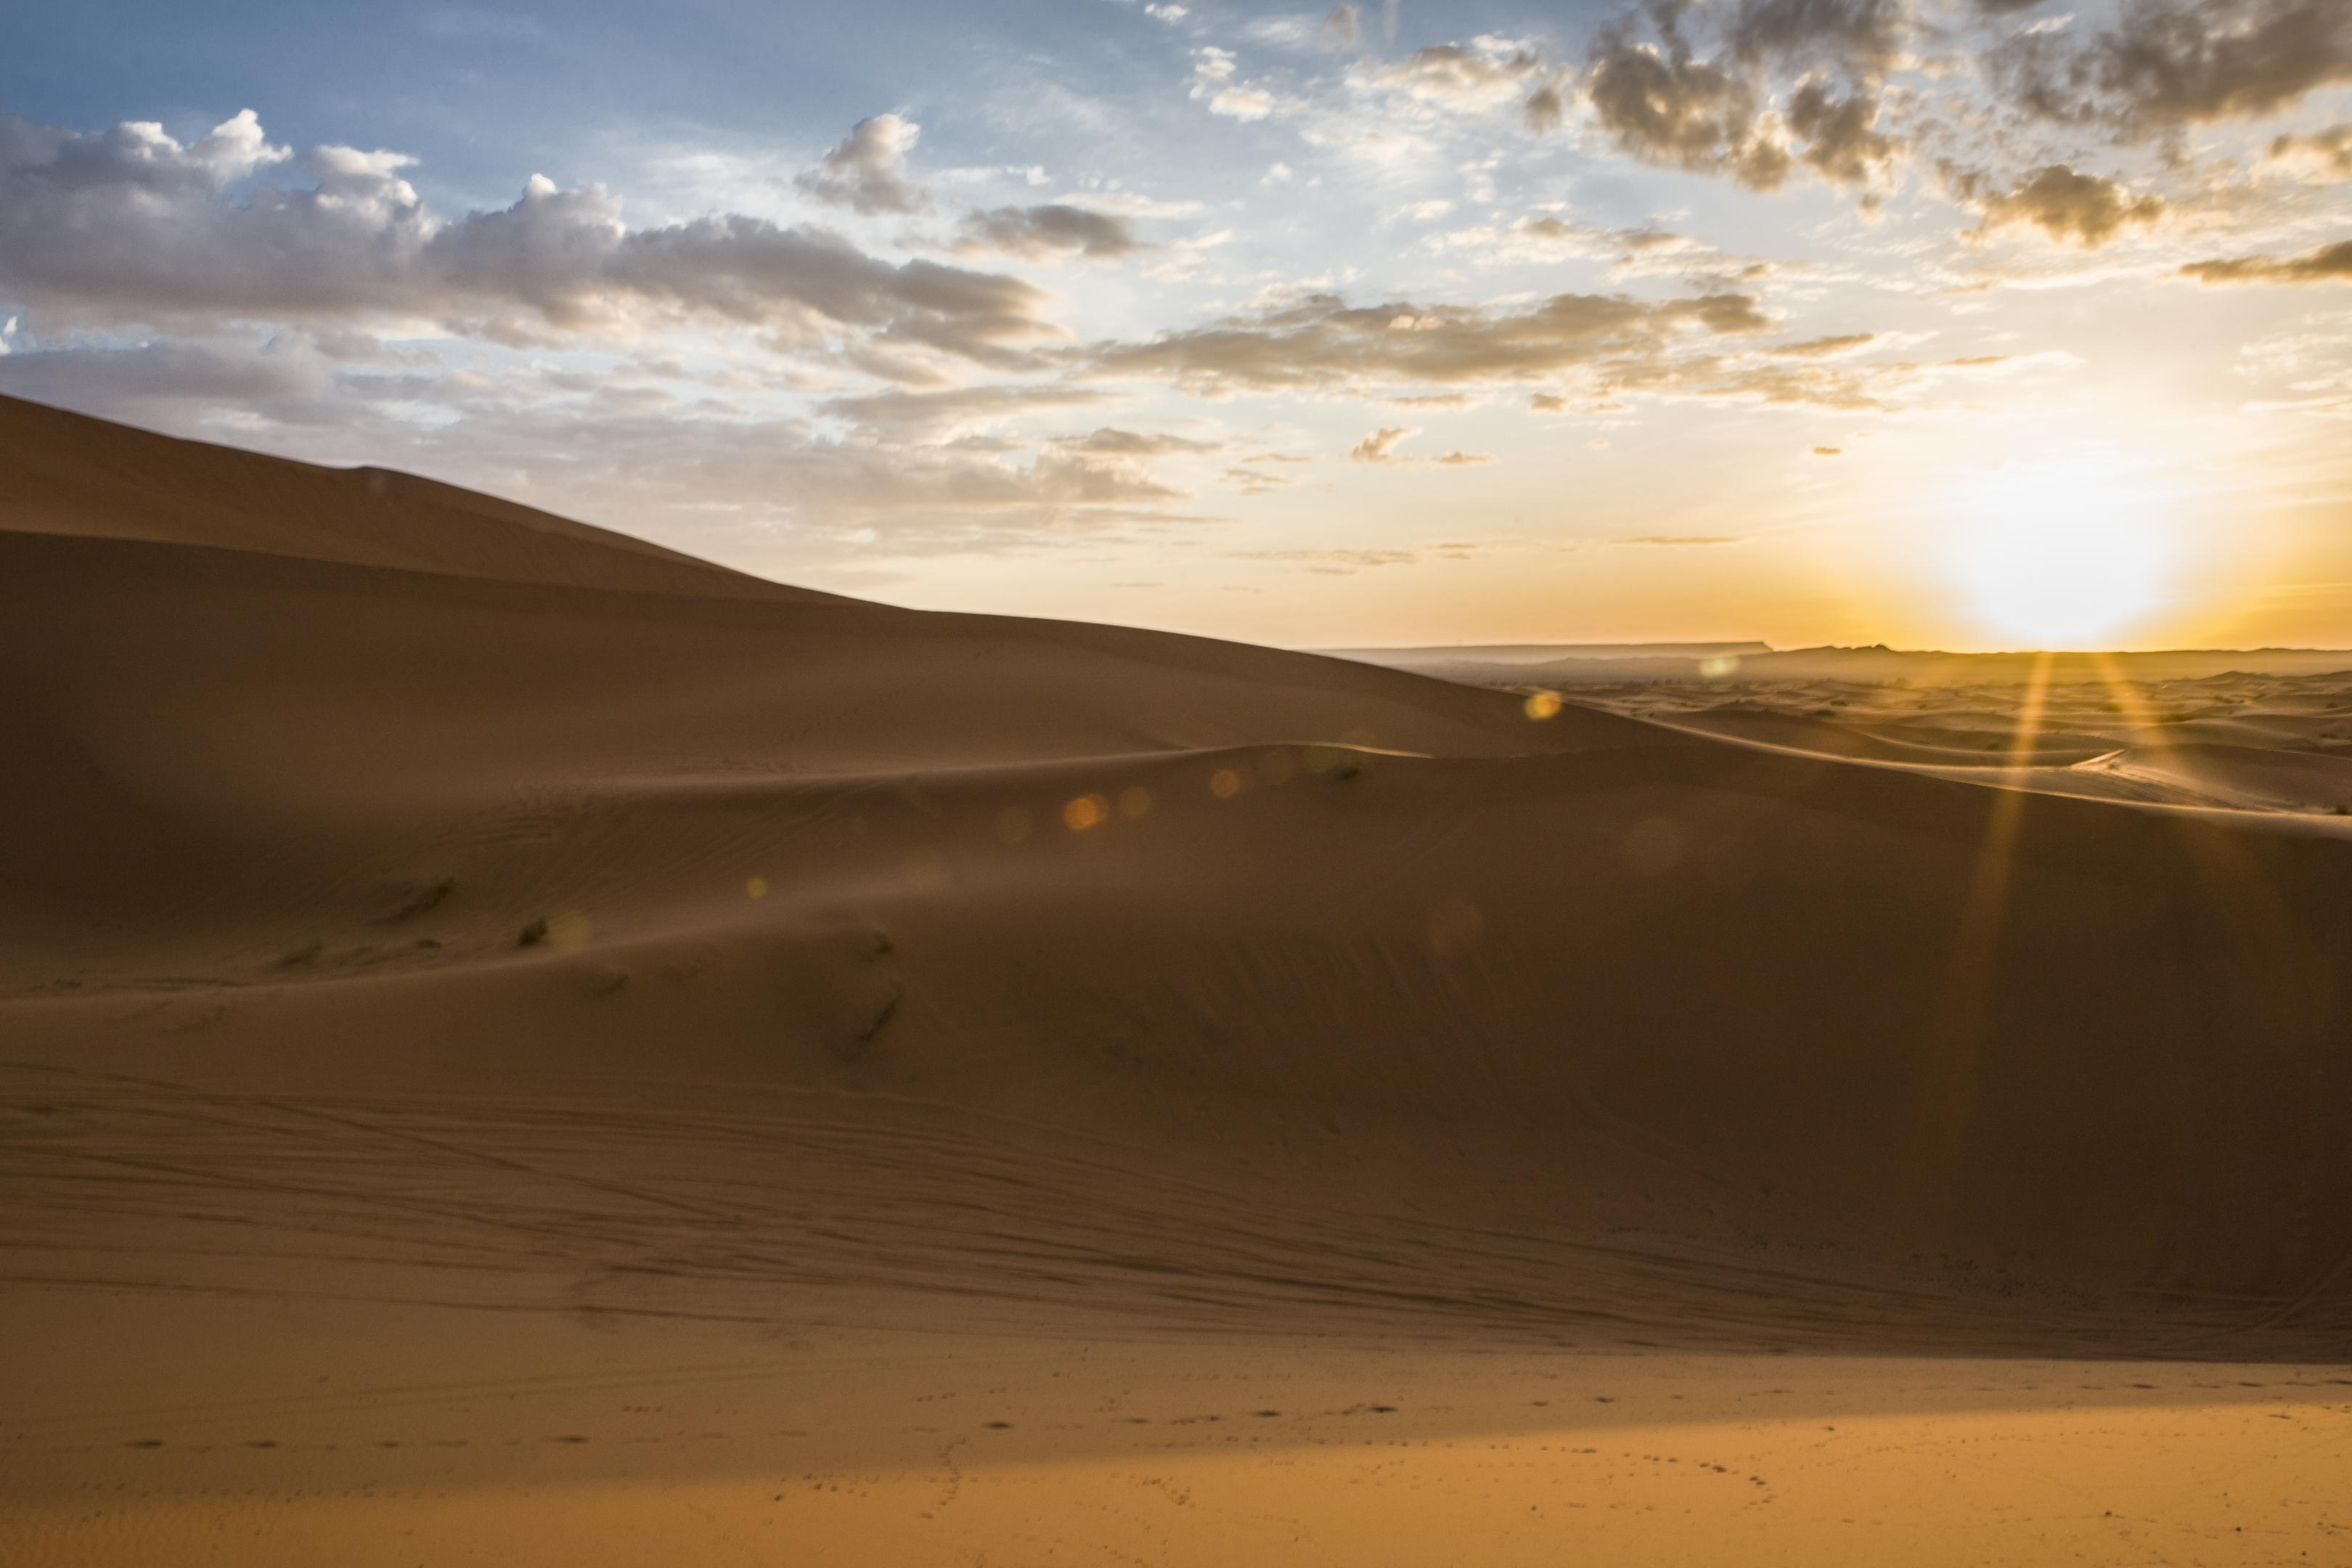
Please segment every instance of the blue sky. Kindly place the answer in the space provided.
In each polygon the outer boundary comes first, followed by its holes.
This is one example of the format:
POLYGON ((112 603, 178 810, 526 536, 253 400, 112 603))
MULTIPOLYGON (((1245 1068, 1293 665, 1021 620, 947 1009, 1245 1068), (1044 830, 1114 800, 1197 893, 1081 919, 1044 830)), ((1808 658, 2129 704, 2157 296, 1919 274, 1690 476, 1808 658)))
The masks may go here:
POLYGON ((402 467, 524 500, 784 579, 914 605, 1101 618, 1291 644, 1721 637, 1927 644, 2344 642, 2352 625, 2352 10, 2336 0, 2018 5, 2014 0, 1716 0, 1679 5, 1251 7, 1087 0, 1056 5, 52 7, 20 23, 0 80, 0 391, 317 461, 402 467), (2004 595, 2019 576, 2079 589, 2004 595))

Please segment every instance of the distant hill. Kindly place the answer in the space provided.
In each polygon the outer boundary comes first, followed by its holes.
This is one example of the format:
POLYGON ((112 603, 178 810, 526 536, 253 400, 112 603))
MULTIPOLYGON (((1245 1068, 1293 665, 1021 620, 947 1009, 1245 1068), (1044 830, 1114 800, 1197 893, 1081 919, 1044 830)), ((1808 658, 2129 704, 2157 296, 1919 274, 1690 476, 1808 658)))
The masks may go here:
POLYGON ((2273 648, 2042 654, 2029 651, 1973 654, 1868 647, 1771 650, 1761 644, 1659 645, 1618 655, 1604 648, 1561 647, 1546 659, 1519 657, 1526 649, 1457 648, 1333 650, 1338 656, 1474 685, 1546 686, 1682 682, 1738 683, 1835 680, 1869 684, 1907 683, 1922 685, 2020 684, 2040 678, 2063 683, 2113 680, 2151 681, 2208 679, 2227 674, 2308 675, 2352 669, 2352 650, 2273 648))
POLYGON ((1489 664, 1544 663, 1560 660, 1615 660, 1650 658, 1704 658, 1726 656, 1748 657, 1773 651, 1762 641, 1738 642, 1633 643, 1542 645, 1459 645, 1410 647, 1328 648, 1310 651, 1394 668, 1419 668, 1430 662, 1467 662, 1489 664))

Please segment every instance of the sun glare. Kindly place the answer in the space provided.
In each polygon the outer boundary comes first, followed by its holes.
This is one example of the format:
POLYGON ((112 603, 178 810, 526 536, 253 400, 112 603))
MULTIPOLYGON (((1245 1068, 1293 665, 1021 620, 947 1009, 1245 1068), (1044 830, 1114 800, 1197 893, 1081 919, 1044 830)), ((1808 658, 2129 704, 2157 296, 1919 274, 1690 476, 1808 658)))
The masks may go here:
POLYGON ((2083 647, 2111 638, 2158 604, 2166 553, 2156 530, 2127 513, 2127 502, 2084 479, 2057 483, 2047 473, 2002 484, 1984 496, 1958 542, 1958 574, 1975 615, 1990 628, 2039 647, 2083 647))

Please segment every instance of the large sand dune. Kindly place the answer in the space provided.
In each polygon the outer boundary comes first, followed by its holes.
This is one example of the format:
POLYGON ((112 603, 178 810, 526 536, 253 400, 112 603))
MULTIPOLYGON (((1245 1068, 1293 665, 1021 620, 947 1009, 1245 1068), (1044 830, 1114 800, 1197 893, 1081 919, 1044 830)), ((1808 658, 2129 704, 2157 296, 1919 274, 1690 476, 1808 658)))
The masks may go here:
MULTIPOLYGON (((1831 1353, 2342 1361, 2352 1330, 2352 822, 2311 806, 2339 785, 2326 700, 2228 721, 2278 748, 2147 738, 2161 712, 2036 718, 1968 699, 1662 703, 1634 687, 1560 707, 1358 662, 1110 627, 907 611, 777 586, 580 525, 401 475, 322 471, 0 401, 13 480, 0 508, 0 996, 10 1324, 44 1347, 11 1430, 22 1517, 59 1561, 133 1560, 187 1498, 252 1475, 222 1465, 224 1411, 341 1444, 406 1396, 470 1410, 511 1358, 552 1357, 538 1390, 691 1384, 743 1342, 665 1341, 614 1373, 595 1351, 516 1340, 515 1322, 649 1324, 822 1349, 854 1326, 871 1367, 913 1365, 942 1334, 1118 1342, 1141 1381, 1279 1363, 1282 1336, 1510 1355, 1831 1353), (122 1477, 168 1500, 102 1529, 72 1524, 77 1496, 122 1477), (362 1385, 344 1404, 305 1405, 287 1378, 316 1363, 362 1385)), ((803 1410, 895 1476, 908 1464, 854 1380, 803 1410)), ((1034 1463, 1123 1463, 1078 1394, 1034 1463)), ((377 1472, 321 1457, 302 1486, 354 1490, 377 1472)), ((1274 1551, 1244 1530, 1183 1561, 1274 1551)), ((491 1533, 543 1515, 506 1491, 491 1533)))

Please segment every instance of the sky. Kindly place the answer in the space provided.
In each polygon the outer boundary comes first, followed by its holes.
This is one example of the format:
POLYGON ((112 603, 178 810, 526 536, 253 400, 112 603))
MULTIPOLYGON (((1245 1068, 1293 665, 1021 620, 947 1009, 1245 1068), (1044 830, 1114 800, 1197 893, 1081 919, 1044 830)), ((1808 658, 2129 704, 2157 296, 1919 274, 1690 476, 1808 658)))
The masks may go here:
POLYGON ((2352 646, 2352 5, 2344 0, 1748 0, 1265 7, 1181 0, 499 5, 88 3, 15 17, 0 93, 0 393, 322 464, 400 468, 518 500, 781 580, 908 605, 1109 621, 1293 647, 1719 639, 1942 647, 2352 646))

